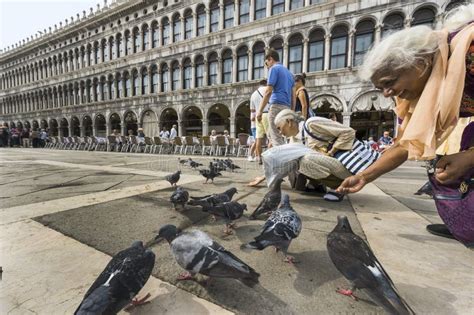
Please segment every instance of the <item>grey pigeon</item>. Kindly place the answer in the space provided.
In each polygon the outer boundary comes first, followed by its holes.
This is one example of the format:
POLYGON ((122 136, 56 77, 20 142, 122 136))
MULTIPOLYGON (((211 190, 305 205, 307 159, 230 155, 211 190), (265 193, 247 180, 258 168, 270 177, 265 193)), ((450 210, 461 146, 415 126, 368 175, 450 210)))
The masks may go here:
POLYGON ((191 205, 202 205, 204 204, 198 202, 204 202, 212 206, 214 206, 218 204, 231 201, 233 197, 237 192, 237 189, 234 187, 232 187, 223 192, 223 193, 208 195, 200 197, 191 197, 192 200, 188 203, 191 205))
POLYGON ((415 314, 409 306, 399 295, 392 281, 366 242, 352 231, 350 224, 346 216, 338 216, 336 227, 329 234, 327 240, 327 249, 330 257, 335 266, 353 285, 350 290, 341 289, 336 292, 356 298, 353 294, 354 289, 364 289, 373 301, 382 307, 388 314, 415 314))
POLYGON ((289 245, 293 239, 297 238, 302 228, 302 222, 300 217, 291 206, 289 200, 289 195, 284 194, 282 198, 282 202, 279 208, 271 214, 271 215, 265 223, 260 234, 250 243, 242 245, 240 249, 251 249, 262 250, 269 246, 275 246, 277 250, 281 250, 285 256, 284 261, 292 264, 296 262, 295 259, 287 254, 289 245))
POLYGON ((86 293, 81 303, 74 314, 78 315, 103 314, 116 314, 126 306, 131 303, 134 305, 144 304, 146 299, 150 296, 149 294, 140 300, 136 299, 132 300, 143 287, 149 278, 155 263, 155 255, 151 250, 144 248, 142 241, 136 241, 128 248, 116 254, 111 260, 86 293))
POLYGON ((223 162, 226 167, 227 168, 231 170, 231 172, 234 172, 235 169, 240 169, 242 168, 237 165, 235 165, 231 159, 227 159, 223 161, 223 162))
POLYGON ((174 209, 177 210, 177 205, 181 205, 182 209, 184 209, 186 203, 188 202, 189 198, 189 193, 182 187, 177 187, 177 188, 172 194, 170 198, 170 200, 173 204, 174 205, 174 209))
POLYGON ((283 181, 283 179, 278 179, 270 189, 265 195, 260 203, 251 215, 249 219, 256 219, 260 214, 265 213, 270 213, 274 211, 278 208, 281 198, 281 184, 283 181))
POLYGON ((181 171, 179 170, 172 174, 166 175, 165 178, 169 183, 170 181, 171 186, 176 186, 176 185, 180 178, 181 171))
POLYGON ((207 184, 209 179, 213 182, 215 177, 222 176, 222 174, 213 168, 212 168, 209 170, 205 169, 201 170, 199 170, 199 172, 202 176, 206 178, 205 184, 207 184))
POLYGON ((194 169, 195 169, 200 166, 203 166, 203 164, 196 162, 191 160, 189 163, 190 167, 194 169))
POLYGON ((219 244, 213 240, 204 232, 196 230, 180 234, 177 228, 173 225, 165 225, 160 229, 156 239, 165 238, 170 245, 171 251, 178 264, 187 271, 179 276, 177 280, 186 280, 193 279, 194 275, 199 273, 210 277, 221 278, 231 278, 238 279, 248 286, 252 287, 258 283, 259 274, 253 269, 219 244))
POLYGON ((224 233, 230 235, 228 234, 232 234, 232 228, 237 226, 233 221, 238 219, 242 217, 243 213, 247 208, 246 204, 240 204, 235 201, 229 201, 231 202, 226 202, 215 205, 205 204, 203 206, 203 211, 207 212, 217 217, 222 217, 226 222, 224 233))
POLYGON ((192 160, 193 159, 189 158, 186 160, 179 158, 178 159, 178 160, 181 165, 185 165, 190 163, 192 160))

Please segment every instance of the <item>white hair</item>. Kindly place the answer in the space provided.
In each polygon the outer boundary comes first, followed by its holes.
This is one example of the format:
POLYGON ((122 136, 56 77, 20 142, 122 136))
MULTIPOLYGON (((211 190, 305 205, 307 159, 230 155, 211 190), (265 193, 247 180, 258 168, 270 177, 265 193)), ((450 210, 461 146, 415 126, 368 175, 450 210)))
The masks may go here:
MULTIPOLYGON (((359 72, 359 77, 363 80, 369 81, 374 74, 384 69, 396 70, 413 66, 415 65, 417 61, 422 60, 429 56, 434 54, 438 49, 438 37, 430 27, 426 26, 417 26, 404 29, 389 35, 378 44, 371 48, 364 58, 364 62, 359 72)), ((446 17, 443 27, 450 31, 456 30, 463 26, 474 19, 474 5, 460 6, 449 13, 446 17)))
POLYGON ((274 123, 275 121, 275 125, 279 125, 281 123, 286 120, 292 120, 298 122, 303 121, 304 119, 302 116, 290 109, 285 109, 281 111, 280 111, 275 118, 274 123))

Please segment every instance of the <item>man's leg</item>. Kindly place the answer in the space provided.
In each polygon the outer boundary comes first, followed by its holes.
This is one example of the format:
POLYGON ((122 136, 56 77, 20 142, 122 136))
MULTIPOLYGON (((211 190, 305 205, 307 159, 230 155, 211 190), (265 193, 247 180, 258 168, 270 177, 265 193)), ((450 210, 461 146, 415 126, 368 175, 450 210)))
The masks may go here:
POLYGON ((280 133, 277 128, 275 124, 275 118, 280 111, 287 108, 286 106, 277 104, 273 104, 270 108, 268 113, 269 125, 268 135, 272 142, 272 146, 277 146, 285 144, 285 142, 284 138, 280 133))

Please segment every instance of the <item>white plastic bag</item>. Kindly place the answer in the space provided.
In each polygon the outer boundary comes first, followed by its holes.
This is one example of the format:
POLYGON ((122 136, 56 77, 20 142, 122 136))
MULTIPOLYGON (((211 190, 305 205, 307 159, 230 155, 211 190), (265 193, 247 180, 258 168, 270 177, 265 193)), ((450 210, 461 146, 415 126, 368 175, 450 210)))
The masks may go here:
POLYGON ((299 158, 314 151, 300 143, 290 143, 274 147, 266 151, 262 154, 263 164, 264 162, 265 175, 268 187, 270 187, 274 184, 276 180, 286 177, 291 172, 297 170, 299 158))

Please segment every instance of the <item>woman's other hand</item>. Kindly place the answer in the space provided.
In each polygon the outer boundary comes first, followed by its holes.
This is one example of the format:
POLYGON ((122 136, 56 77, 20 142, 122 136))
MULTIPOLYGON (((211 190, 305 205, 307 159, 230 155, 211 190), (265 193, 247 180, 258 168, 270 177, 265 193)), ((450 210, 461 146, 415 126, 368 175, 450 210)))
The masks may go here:
POLYGON ((436 166, 435 178, 442 184, 449 184, 466 176, 474 166, 474 150, 467 150, 469 151, 460 152, 455 154, 443 156, 437 163, 436 166))

